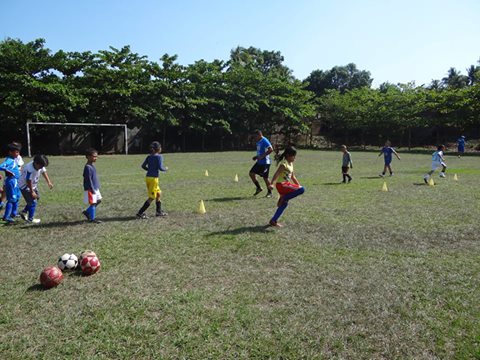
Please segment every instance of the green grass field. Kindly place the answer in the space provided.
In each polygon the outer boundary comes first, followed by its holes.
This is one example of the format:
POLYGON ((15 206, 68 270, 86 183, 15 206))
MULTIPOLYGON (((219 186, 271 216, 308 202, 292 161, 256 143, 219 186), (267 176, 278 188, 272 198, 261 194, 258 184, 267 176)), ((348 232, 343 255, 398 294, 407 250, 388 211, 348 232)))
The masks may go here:
POLYGON ((253 152, 165 154, 165 161, 170 170, 161 176, 164 209, 170 214, 165 218, 135 219, 134 215, 146 198, 143 170, 139 167, 145 156, 100 156, 97 163, 104 199, 97 213, 102 225, 83 223, 82 184, 83 157, 51 157, 48 170, 55 187, 51 192, 41 179, 41 198, 36 215, 43 221, 39 226, 22 224, 0 227, 0 359, 56 359, 60 358, 111 359, 332 359, 480 359, 480 195, 479 190, 480 158, 447 156, 448 178, 441 179, 435 174, 436 187, 425 186, 422 176, 430 167, 430 155, 402 154, 402 161, 393 160, 395 176, 386 179, 390 192, 381 192, 383 180, 378 177, 384 162, 374 153, 352 153, 354 164, 352 184, 340 184, 341 152, 300 151, 295 164, 297 177, 306 188, 305 195, 293 200, 280 220, 286 227, 279 229, 265 226, 275 210, 276 198, 252 198, 254 188, 248 177, 253 152), (45 291, 38 285, 39 272, 65 252, 78 254, 85 249, 95 250, 103 265, 99 273, 89 277, 67 272, 61 286, 45 291), (200 199, 205 201, 206 215, 196 215, 200 199), (236 172, 241 181, 233 182, 236 172), (455 172, 460 181, 452 180, 455 172))

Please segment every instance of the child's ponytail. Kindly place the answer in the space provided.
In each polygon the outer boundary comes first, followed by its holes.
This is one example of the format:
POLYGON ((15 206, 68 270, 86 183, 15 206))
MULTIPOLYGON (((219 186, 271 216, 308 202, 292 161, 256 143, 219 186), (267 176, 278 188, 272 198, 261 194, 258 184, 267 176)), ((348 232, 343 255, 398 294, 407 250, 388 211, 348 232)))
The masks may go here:
POLYGON ((276 155, 275 154, 275 158, 277 165, 282 161, 288 156, 296 156, 297 152, 296 148, 290 145, 289 146, 288 145, 280 156, 278 153, 278 151, 276 155))

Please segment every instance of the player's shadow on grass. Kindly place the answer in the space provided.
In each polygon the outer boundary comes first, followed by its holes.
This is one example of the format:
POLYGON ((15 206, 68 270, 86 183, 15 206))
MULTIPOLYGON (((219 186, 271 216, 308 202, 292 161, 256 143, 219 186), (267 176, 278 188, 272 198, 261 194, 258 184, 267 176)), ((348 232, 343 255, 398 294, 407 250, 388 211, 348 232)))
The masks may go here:
POLYGON ((331 186, 335 186, 344 185, 344 183, 340 182, 326 182, 328 183, 323 183, 320 185, 331 186))
POLYGON ((380 180, 378 179, 383 179, 382 177, 378 176, 362 176, 364 177, 360 177, 360 179, 375 179, 380 180))
MULTIPOLYGON (((24 229, 30 229, 49 228, 64 227, 75 226, 85 224, 83 225, 93 226, 93 225, 97 226, 101 226, 103 224, 91 224, 86 220, 76 220, 74 221, 66 221, 52 222, 48 222, 37 224, 25 224, 21 227, 24 229)), ((103 218, 98 218, 102 223, 113 222, 121 222, 137 220, 136 216, 119 216, 115 217, 103 218)))
POLYGON ((28 292, 43 291, 50 290, 48 289, 47 289, 40 284, 39 285, 38 283, 31 286, 26 290, 28 292))
POLYGON ((267 230, 271 228, 271 226, 267 225, 259 225, 255 226, 248 226, 232 229, 223 230, 223 231, 212 232, 206 235, 206 237, 216 236, 221 235, 238 235, 246 233, 264 233, 269 231, 267 230))
POLYGON ((254 197, 253 196, 250 196, 246 197, 223 197, 217 198, 207 199, 204 201, 218 202, 222 202, 237 201, 250 199, 254 199, 254 197))

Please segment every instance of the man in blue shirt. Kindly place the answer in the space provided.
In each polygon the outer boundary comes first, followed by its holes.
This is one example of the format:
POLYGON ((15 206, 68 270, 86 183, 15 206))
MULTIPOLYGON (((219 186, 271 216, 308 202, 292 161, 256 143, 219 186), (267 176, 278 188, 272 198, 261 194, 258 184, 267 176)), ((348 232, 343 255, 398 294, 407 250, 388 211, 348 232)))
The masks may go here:
POLYGON ((273 147, 268 139, 264 137, 261 130, 255 130, 254 133, 256 144, 257 154, 252 159, 256 162, 250 170, 249 175, 256 188, 254 195, 255 196, 263 190, 260 185, 256 178, 256 174, 260 176, 264 179, 264 181, 268 190, 266 197, 272 197, 272 193, 270 189, 269 172, 271 161, 269 155, 273 151, 273 147))

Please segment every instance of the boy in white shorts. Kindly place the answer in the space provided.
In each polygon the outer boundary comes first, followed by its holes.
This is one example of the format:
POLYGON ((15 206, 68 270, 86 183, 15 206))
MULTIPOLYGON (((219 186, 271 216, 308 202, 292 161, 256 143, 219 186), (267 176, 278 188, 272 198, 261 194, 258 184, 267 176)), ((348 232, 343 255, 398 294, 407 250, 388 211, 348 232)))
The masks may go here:
POLYGON ((447 166, 445 162, 444 155, 445 147, 444 145, 440 145, 436 148, 438 149, 432 155, 432 164, 431 171, 430 171, 424 176, 424 180, 426 184, 427 183, 431 176, 438 168, 442 167, 442 169, 439 176, 443 178, 447 177, 446 176, 445 173, 447 166))
POLYGON ((100 204, 102 197, 100 191, 100 183, 97 176, 96 169, 94 165, 98 157, 98 152, 94 149, 89 149, 86 153, 87 163, 84 168, 83 176, 84 196, 84 202, 90 206, 82 212, 89 222, 98 224, 102 222, 96 219, 96 207, 100 204))
POLYGON ((40 176, 43 176, 47 183, 50 189, 52 189, 53 185, 47 173, 46 167, 47 167, 49 163, 48 158, 44 155, 35 155, 32 162, 28 163, 22 170, 18 184, 21 192, 26 202, 26 205, 20 215, 27 222, 35 224, 40 223, 40 219, 35 219, 34 217, 38 201, 40 197, 39 195, 38 186, 40 176))

